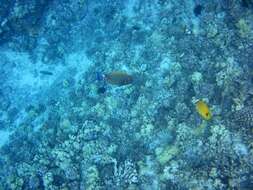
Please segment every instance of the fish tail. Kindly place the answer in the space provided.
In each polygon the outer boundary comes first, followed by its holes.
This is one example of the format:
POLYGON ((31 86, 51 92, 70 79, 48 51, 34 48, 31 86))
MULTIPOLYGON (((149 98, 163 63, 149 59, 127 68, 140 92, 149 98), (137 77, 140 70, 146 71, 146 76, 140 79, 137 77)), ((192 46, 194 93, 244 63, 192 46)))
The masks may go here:
POLYGON ((99 81, 104 81, 106 76, 104 76, 106 75, 100 72, 96 72, 96 80, 99 81))

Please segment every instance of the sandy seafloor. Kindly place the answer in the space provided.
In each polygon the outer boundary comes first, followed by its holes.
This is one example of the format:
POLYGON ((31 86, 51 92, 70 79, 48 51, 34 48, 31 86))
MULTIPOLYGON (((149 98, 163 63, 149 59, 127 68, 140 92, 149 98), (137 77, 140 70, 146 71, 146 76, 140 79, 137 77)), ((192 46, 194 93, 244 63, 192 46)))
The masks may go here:
POLYGON ((0 0, 0 7, 0 190, 166 190, 253 190, 253 4, 253 0, 87 0, 12 0, 0 0), (104 76, 119 71, 131 77, 132 81, 126 85, 113 84, 104 76), (204 101, 211 116, 208 120, 198 112, 197 101, 204 101))

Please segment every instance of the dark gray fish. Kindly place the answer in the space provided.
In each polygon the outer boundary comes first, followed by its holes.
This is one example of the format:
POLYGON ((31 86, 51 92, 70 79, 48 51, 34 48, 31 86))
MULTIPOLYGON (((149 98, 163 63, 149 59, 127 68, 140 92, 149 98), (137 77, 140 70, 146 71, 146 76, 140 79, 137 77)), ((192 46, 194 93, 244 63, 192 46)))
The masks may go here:
POLYGON ((44 75, 53 75, 53 73, 49 71, 43 70, 41 70, 40 73, 44 75))
POLYGON ((130 84, 134 83, 133 82, 133 76, 121 71, 115 71, 107 74, 105 74, 105 78, 108 83, 111 84, 115 85, 122 86, 130 84))
POLYGON ((102 86, 103 87, 99 87, 97 90, 97 93, 100 94, 104 94, 106 91, 106 87, 102 86))

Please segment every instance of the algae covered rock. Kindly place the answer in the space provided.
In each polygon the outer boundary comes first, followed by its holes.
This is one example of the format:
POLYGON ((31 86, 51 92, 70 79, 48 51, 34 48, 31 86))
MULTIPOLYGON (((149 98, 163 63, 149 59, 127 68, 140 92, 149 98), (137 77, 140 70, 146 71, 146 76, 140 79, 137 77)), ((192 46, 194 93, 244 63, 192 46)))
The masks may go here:
POLYGON ((100 189, 98 184, 99 180, 99 174, 98 169, 94 166, 90 166, 92 167, 88 168, 87 172, 87 176, 86 185, 87 190, 91 190, 100 189))
POLYGON ((253 32, 251 27, 249 23, 244 19, 240 19, 236 24, 236 26, 238 29, 239 33, 242 38, 251 38, 251 40, 253 36, 253 32))
POLYGON ((172 146, 168 146, 163 149, 162 148, 158 148, 155 150, 156 156, 156 157, 158 161, 161 165, 164 165, 170 161, 180 153, 178 152, 180 152, 178 147, 174 145, 170 145, 172 146))

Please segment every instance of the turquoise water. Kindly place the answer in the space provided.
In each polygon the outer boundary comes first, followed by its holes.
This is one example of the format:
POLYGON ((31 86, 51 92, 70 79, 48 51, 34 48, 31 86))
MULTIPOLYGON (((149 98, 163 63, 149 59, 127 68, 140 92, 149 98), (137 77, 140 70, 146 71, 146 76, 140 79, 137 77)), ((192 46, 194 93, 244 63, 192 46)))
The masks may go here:
POLYGON ((1 0, 0 5, 0 161, 0 190, 228 190, 253 190, 253 83, 253 0, 211 0, 207 1, 201 0, 80 0, 42 0, 16 1, 1 0))

